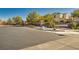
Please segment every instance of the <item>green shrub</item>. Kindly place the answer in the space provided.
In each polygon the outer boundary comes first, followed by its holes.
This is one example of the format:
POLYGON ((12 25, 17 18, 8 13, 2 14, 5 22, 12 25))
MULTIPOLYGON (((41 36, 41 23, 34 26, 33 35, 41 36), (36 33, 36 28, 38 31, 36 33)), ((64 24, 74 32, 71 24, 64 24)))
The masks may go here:
POLYGON ((76 22, 71 22, 69 25, 70 28, 73 29, 78 29, 79 28, 79 24, 76 22))

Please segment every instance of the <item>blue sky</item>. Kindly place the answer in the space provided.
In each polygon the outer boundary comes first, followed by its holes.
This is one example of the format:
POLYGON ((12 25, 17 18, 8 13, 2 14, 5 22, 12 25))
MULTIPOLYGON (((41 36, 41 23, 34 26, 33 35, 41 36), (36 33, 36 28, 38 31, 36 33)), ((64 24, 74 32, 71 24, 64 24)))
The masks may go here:
POLYGON ((36 11, 40 14, 43 15, 49 13, 57 12, 64 13, 70 13, 76 9, 73 8, 0 8, 0 19, 6 20, 11 17, 16 16, 22 16, 22 17, 24 21, 29 12, 36 11))

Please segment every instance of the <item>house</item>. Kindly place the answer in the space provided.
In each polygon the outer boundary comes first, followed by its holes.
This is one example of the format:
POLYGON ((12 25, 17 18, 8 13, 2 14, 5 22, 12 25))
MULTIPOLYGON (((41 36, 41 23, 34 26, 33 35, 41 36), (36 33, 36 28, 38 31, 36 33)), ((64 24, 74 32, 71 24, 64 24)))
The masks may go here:
POLYGON ((71 18, 71 14, 63 13, 59 13, 61 14, 56 14, 54 18, 57 22, 58 22, 65 20, 70 20, 71 18))
POLYGON ((63 16, 63 14, 56 14, 54 18, 56 20, 54 21, 60 22, 62 20, 63 16))
POLYGON ((64 19, 70 19, 71 18, 71 14, 64 13, 63 16, 64 19))

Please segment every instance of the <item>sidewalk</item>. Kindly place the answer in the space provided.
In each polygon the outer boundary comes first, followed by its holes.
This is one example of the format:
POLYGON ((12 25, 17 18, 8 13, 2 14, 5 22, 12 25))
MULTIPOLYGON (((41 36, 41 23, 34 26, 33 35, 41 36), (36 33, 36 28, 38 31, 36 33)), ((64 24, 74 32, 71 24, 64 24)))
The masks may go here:
POLYGON ((78 35, 73 36, 75 35, 71 35, 71 36, 64 38, 53 41, 48 42, 41 44, 30 47, 22 49, 23 50, 78 50, 79 48, 79 39, 78 41, 79 37, 78 35))
POLYGON ((79 30, 66 29, 67 30, 61 29, 56 29, 54 32, 53 28, 44 28, 38 27, 34 29, 39 30, 41 29, 42 31, 47 32, 59 34, 67 35, 76 34, 76 35, 79 34, 79 30))

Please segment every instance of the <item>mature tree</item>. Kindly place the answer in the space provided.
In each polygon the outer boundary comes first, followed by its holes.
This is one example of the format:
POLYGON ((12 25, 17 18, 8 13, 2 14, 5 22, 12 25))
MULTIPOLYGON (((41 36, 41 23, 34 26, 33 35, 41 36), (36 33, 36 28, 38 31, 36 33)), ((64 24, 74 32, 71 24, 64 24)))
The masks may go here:
POLYGON ((28 14, 26 18, 27 23, 33 25, 35 25, 38 20, 39 14, 36 12, 32 12, 28 14))
POLYGON ((15 25, 22 25, 23 23, 22 17, 21 16, 17 16, 12 18, 12 23, 15 25))
POLYGON ((32 12, 31 14, 30 12, 26 18, 27 23, 32 25, 36 25, 39 24, 41 26, 45 26, 50 27, 53 28, 51 27, 55 28, 56 21, 54 19, 54 15, 52 14, 47 14, 43 16, 40 15, 36 12, 32 12))
POLYGON ((73 29, 78 29, 79 28, 79 24, 76 22, 71 22, 69 25, 70 28, 73 29))
POLYGON ((73 17, 79 17, 79 10, 75 10, 75 11, 71 13, 73 17))
POLYGON ((5 25, 8 23, 6 21, 2 21, 2 24, 5 25))
POLYGON ((12 21, 10 17, 7 21, 8 26, 9 25, 12 25, 12 21))
POLYGON ((53 28, 51 27, 55 28, 56 21, 55 23, 54 16, 52 14, 48 14, 44 16, 45 20, 45 22, 46 26, 50 27, 53 28))
POLYGON ((45 22, 45 20, 44 16, 39 16, 38 18, 38 22, 40 26, 44 26, 45 22))
POLYGON ((79 10, 76 10, 71 13, 72 17, 72 18, 69 24, 69 27, 73 29, 78 29, 79 27, 79 23, 77 21, 79 18, 79 10), (74 20, 75 20, 75 21, 74 22, 74 20))

